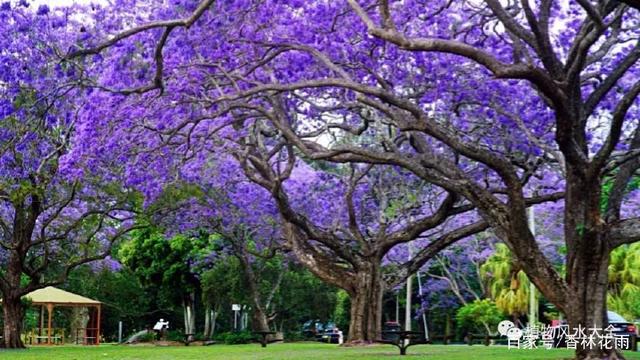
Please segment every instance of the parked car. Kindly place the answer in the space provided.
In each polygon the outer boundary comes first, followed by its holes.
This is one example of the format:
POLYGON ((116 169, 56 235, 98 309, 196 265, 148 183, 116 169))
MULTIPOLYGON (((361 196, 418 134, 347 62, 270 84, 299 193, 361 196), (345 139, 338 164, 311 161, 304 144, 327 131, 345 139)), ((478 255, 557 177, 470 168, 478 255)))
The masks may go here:
POLYGON ((607 311, 608 322, 613 328, 613 334, 619 336, 621 335, 630 337, 628 343, 628 347, 623 350, 628 350, 632 349, 632 342, 631 337, 636 335, 636 327, 633 323, 626 320, 620 315, 612 311, 607 311))
POLYGON ((302 332, 303 336, 310 339, 317 339, 317 338, 319 334, 320 336, 324 329, 324 324, 318 319, 314 319, 316 320, 310 320, 306 321, 303 325, 302 332))
POLYGON ((399 323, 394 321, 384 322, 382 329, 382 333, 381 336, 382 340, 394 342, 398 340, 398 335, 393 332, 398 332, 402 329, 399 323))
POLYGON ((319 341, 333 343, 340 343, 340 339, 342 336, 342 332, 338 328, 333 322, 328 322, 324 324, 323 331, 319 332, 316 338, 319 341))
MULTIPOLYGON (((613 328, 612 334, 615 336, 629 336, 628 346, 621 350, 631 350, 633 346, 632 341, 632 336, 637 336, 636 327, 633 323, 626 320, 620 315, 615 312, 611 311, 607 311, 608 322, 613 328)), ((566 342, 566 338, 561 336, 559 331, 555 333, 554 347, 567 347, 566 342)), ((559 325, 565 326, 567 325, 566 321, 562 321, 559 325)), ((567 329, 570 333, 575 331, 572 329, 567 329)))

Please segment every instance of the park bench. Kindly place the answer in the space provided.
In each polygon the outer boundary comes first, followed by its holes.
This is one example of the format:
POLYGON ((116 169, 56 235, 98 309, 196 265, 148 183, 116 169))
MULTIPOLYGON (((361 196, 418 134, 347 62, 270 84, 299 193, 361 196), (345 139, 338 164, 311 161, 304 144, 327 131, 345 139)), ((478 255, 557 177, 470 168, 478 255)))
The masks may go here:
POLYGON ((394 340, 383 340, 383 339, 376 341, 378 342, 393 345, 399 348, 400 352, 400 355, 406 355, 406 349, 410 346, 429 343, 424 339, 424 333, 420 332, 412 331, 384 331, 383 334, 394 335, 394 340))
POLYGON ((46 335, 46 331, 42 331, 42 336, 40 332, 34 331, 29 332, 26 336, 26 341, 31 345, 35 345, 39 344, 46 343, 50 340, 52 344, 63 344, 64 340, 64 329, 52 329, 52 334, 50 337, 46 335))
POLYGON ((183 344, 184 342, 185 346, 190 346, 188 345, 192 342, 194 334, 190 333, 185 333, 183 339, 183 344))
POLYGON ((469 333, 466 337, 466 341, 469 346, 473 345, 475 340, 480 340, 485 346, 489 346, 491 344, 491 340, 496 341, 502 342, 502 341, 506 342, 506 338, 498 335, 480 334, 475 334, 469 333))
POLYGON ((268 343, 277 341, 279 340, 274 340, 268 341, 267 337, 270 335, 274 335, 277 333, 273 331, 254 331, 254 334, 260 336, 260 343, 262 348, 266 347, 268 343))

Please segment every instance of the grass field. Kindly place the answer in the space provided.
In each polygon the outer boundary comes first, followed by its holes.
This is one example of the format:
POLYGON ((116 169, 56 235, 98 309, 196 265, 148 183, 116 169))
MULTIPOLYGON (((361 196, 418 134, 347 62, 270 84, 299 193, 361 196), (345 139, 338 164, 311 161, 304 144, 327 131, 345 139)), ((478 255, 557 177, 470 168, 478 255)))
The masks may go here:
MULTIPOLYGON (((165 347, 102 345, 98 347, 66 346, 44 347, 33 347, 26 350, 0 350, 0 359, 23 360, 92 360, 96 359, 151 360, 228 360, 241 359, 272 360, 301 359, 305 360, 316 359, 336 360, 341 359, 404 359, 465 360, 522 359, 527 360, 564 359, 572 357, 572 351, 564 349, 547 350, 543 349, 528 350, 508 349, 503 346, 487 347, 480 345, 470 347, 466 345, 420 345, 409 348, 407 356, 401 357, 396 348, 388 345, 381 345, 347 348, 334 345, 317 343, 272 344, 262 349, 258 344, 240 345, 224 345, 180 347, 165 347)), ((627 359, 640 359, 640 353, 625 352, 627 359)))

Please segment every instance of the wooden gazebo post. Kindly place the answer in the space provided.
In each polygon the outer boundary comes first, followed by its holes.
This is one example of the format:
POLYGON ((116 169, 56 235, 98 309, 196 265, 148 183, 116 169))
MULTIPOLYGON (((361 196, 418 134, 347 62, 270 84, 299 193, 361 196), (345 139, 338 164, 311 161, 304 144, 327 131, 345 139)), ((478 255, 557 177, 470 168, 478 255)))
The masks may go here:
POLYGON ((44 305, 40 305, 39 318, 39 323, 38 336, 42 336, 42 332, 44 328, 44 314, 45 310, 44 305))
POLYGON ((101 304, 98 304, 97 307, 97 322, 96 341, 96 345, 98 345, 100 344, 101 320, 101 304))
POLYGON ((54 306, 52 303, 48 303, 47 305, 48 313, 48 326, 47 341, 47 345, 51 345, 52 319, 52 314, 54 306))

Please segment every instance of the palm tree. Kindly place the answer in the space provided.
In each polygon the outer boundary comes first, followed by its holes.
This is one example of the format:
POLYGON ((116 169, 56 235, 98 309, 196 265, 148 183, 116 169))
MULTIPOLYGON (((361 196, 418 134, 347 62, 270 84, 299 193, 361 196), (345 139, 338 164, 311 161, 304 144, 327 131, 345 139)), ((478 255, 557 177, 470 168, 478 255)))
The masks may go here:
POLYGON ((609 272, 609 291, 607 301, 609 309, 618 313, 624 317, 632 320, 640 317, 640 243, 634 243, 634 244, 622 246, 612 251, 608 270, 609 272))
POLYGON ((529 295, 530 283, 527 277, 505 244, 500 243, 496 245, 495 253, 481 266, 481 274, 482 280, 486 282, 486 287, 489 297, 495 301, 497 307, 504 312, 512 316, 516 321, 521 316, 527 313, 529 304, 529 295))
MULTIPOLYGON (((509 249, 503 244, 497 244, 494 254, 488 258, 481 268, 481 276, 488 292, 487 296, 494 300, 499 309, 516 318, 527 313, 528 309, 530 282, 513 257, 509 249)), ((619 247, 612 251, 608 270, 609 274, 609 289, 607 301, 608 309, 617 312, 625 318, 631 320, 640 318, 640 242, 619 247)), ((563 268, 560 273, 564 273, 563 268)))

